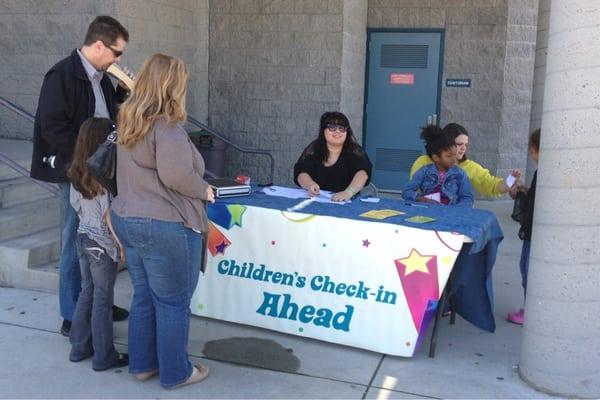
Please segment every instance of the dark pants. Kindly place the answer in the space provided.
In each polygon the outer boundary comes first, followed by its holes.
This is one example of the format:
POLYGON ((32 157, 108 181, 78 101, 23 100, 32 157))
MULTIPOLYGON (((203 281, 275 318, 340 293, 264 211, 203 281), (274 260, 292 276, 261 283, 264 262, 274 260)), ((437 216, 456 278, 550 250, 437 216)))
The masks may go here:
POLYGON ((117 360, 119 355, 113 344, 113 332, 112 309, 115 279, 116 279, 117 267, 116 263, 111 259, 103 248, 85 234, 78 234, 76 244, 82 279, 82 288, 75 309, 70 335, 70 341, 72 345, 70 360, 75 361, 93 355, 92 363, 94 368, 102 369, 112 366, 117 360))
POLYGON ((520 269, 522 280, 522 284, 525 294, 526 294, 529 263, 530 247, 530 241, 524 239, 523 243, 520 261, 520 269))
POLYGON ((62 318, 67 320, 72 321, 75 308, 81 288, 81 275, 76 250, 76 242, 78 219, 76 212, 72 207, 69 200, 70 187, 70 183, 59 183, 61 200, 61 250, 59 268, 59 295, 60 311, 62 318))

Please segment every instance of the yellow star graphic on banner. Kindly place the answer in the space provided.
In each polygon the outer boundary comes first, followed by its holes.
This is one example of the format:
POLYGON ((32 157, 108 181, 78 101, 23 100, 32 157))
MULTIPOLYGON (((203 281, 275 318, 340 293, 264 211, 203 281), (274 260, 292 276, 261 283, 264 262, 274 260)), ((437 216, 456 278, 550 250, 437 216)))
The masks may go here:
POLYGON ((242 227, 242 214, 246 211, 246 207, 238 204, 233 204, 235 205, 227 205, 227 208, 230 213, 231 217, 230 225, 229 228, 230 228, 235 225, 242 227))
POLYGON ((429 274, 429 271, 426 264, 433 256, 422 256, 417 250, 413 248, 409 256, 403 259, 399 259, 398 261, 405 265, 405 271, 404 275, 406 276, 416 271, 423 272, 429 274))

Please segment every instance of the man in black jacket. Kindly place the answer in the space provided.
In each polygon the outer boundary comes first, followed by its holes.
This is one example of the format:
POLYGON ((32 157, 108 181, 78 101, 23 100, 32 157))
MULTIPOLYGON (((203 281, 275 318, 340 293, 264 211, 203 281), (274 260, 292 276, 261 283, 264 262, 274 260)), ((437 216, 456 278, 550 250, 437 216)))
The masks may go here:
MULTIPOLYGON (((117 20, 109 16, 99 16, 89 25, 83 46, 73 51, 70 56, 60 61, 46 73, 42 86, 35 118, 31 172, 32 178, 48 182, 58 183, 61 192, 62 212, 62 221, 59 287, 60 313, 63 319, 61 333, 68 337, 78 295, 81 290, 81 276, 75 246, 76 231, 78 222, 76 213, 69 203, 69 193, 70 185, 66 172, 71 161, 80 125, 89 117, 104 117, 116 120, 117 104, 123 101, 127 93, 125 86, 119 83, 116 90, 108 76, 104 72, 110 65, 120 60, 129 39, 129 33, 117 20)), ((113 320, 121 320, 127 318, 128 314, 126 310, 113 306, 113 320)))

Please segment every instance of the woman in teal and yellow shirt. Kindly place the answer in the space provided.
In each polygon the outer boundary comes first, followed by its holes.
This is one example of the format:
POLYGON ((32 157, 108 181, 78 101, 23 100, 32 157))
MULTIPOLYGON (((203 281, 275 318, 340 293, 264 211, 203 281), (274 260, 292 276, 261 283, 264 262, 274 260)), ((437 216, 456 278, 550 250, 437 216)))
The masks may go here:
MULTIPOLYGON (((474 189, 481 195, 495 197, 499 196, 510 191, 511 187, 507 185, 504 178, 493 176, 490 171, 474 161, 468 159, 466 153, 468 145, 468 131, 462 126, 455 123, 449 123, 443 129, 444 133, 454 138, 457 148, 457 154, 458 166, 465 171, 474 189)), ((431 158, 426 155, 421 155, 413 164, 410 173, 411 178, 420 168, 433 162, 431 158)), ((516 178, 516 182, 519 182, 521 175, 520 170, 514 170, 510 173, 516 178)))

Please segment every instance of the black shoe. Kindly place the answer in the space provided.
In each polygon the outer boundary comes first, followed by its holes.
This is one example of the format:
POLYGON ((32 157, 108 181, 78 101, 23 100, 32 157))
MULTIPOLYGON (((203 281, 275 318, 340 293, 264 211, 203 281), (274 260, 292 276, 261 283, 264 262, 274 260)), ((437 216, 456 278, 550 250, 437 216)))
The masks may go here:
POLYGON ((129 314, 130 313, 126 310, 115 305, 112 306, 113 317, 113 321, 122 321, 128 318, 129 314))
POLYGON ((94 354, 93 350, 90 355, 76 357, 71 355, 69 357, 69 361, 74 362, 80 362, 93 356, 94 354))
POLYGON ((127 366, 129 361, 127 353, 119 353, 119 355, 116 361, 111 365, 103 368, 99 368, 93 367, 93 370, 98 372, 103 371, 114 368, 121 368, 127 366))
POLYGON ((71 321, 64 319, 61 327, 60 332, 63 336, 68 337, 69 337, 71 328, 71 321))

